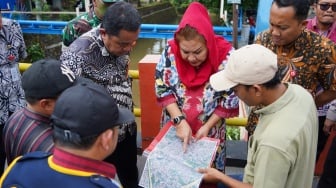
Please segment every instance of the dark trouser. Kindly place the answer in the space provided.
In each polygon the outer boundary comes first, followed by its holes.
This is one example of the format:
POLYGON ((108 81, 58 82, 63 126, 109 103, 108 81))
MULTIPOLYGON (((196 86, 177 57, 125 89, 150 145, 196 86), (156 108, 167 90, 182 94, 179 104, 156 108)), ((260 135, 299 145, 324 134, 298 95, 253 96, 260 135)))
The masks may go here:
POLYGON ((137 158, 137 151, 136 138, 136 134, 132 135, 128 132, 127 131, 125 139, 120 142, 118 142, 116 149, 111 156, 107 157, 104 161, 111 163, 115 165, 117 170, 117 174, 121 184, 122 184, 123 188, 137 188, 138 186, 138 179, 137 158))
POLYGON ((0 123, 0 140, 1 138, 0 143, 0 177, 3 173, 6 159, 6 157, 3 141, 3 131, 4 125, 1 125, 0 123))
POLYGON ((322 174, 318 184, 318 188, 335 188, 336 186, 336 137, 335 137, 332 142, 331 146, 326 159, 324 167, 324 170, 322 174))
POLYGON ((318 158, 324 147, 326 143, 328 137, 329 136, 325 134, 323 130, 324 124, 326 117, 327 116, 319 116, 319 121, 318 138, 317 148, 316 159, 316 163, 318 159, 318 158))

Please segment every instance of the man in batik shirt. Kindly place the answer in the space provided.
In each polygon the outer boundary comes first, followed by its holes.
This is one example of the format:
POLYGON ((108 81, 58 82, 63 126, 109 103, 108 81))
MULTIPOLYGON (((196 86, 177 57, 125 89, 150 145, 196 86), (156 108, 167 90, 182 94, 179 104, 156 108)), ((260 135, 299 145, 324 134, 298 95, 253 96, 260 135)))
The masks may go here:
POLYGON ((0 12, 0 140, 0 175, 3 171, 6 156, 3 149, 2 136, 2 131, 5 123, 10 115, 15 111, 25 106, 24 92, 21 86, 21 75, 19 69, 19 60, 21 60, 27 56, 26 48, 20 25, 16 22, 10 19, 2 18, 1 11, 0 12))
MULTIPOLYGON (((313 9, 314 7, 315 15, 313 18, 306 20, 308 21, 307 25, 307 29, 315 32, 319 34, 328 38, 334 42, 336 42, 336 21, 335 23, 336 15, 336 0, 314 0, 313 9)), ((332 124, 329 119, 326 119, 326 115, 330 105, 336 106, 336 99, 334 101, 323 106, 318 108, 319 120, 319 133, 318 137, 317 156, 318 161, 319 156, 323 149, 329 135, 324 133, 323 128, 332 124)))
MULTIPOLYGON (((141 20, 141 16, 132 4, 124 2, 117 2, 107 9, 100 26, 92 29, 75 40, 67 49, 63 51, 60 58, 63 64, 67 65, 76 75, 90 79, 106 88, 106 89, 115 100, 118 106, 132 110, 133 106, 131 80, 128 76, 129 60, 129 54, 136 43, 140 30, 141 20)), ((119 141, 115 152, 104 160, 116 165, 119 179, 124 188, 137 188, 138 181, 137 158, 136 131, 137 127, 135 121, 121 128, 119 132, 119 141)))
MULTIPOLYGON (((273 0, 270 12, 270 28, 257 35, 255 43, 261 44, 270 49, 278 55, 279 61, 279 70, 281 73, 283 82, 289 82, 299 84, 309 91, 313 96, 318 107, 326 104, 336 98, 336 82, 334 69, 336 65, 336 46, 332 41, 312 31, 308 31, 306 28, 306 20, 309 9, 309 2, 306 0, 290 0, 285 4, 280 0, 273 0), (324 92, 318 93, 320 86, 324 92)), ((250 136, 253 132, 259 117, 252 111, 248 119, 247 129, 250 136)), ((298 112, 300 110, 298 106, 298 112)))

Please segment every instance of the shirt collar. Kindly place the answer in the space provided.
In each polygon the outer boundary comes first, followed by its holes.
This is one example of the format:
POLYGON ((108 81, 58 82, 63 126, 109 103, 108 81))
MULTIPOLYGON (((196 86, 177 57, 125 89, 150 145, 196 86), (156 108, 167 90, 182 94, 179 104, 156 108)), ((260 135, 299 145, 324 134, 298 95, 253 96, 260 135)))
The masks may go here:
POLYGON ((33 110, 28 109, 28 107, 25 107, 23 112, 24 112, 25 115, 30 118, 44 123, 47 124, 51 123, 50 122, 50 118, 46 116, 32 111, 33 110))
POLYGON ((311 24, 314 29, 314 32, 317 28, 317 18, 316 15, 313 19, 312 17, 311 24))
POLYGON ((334 34, 334 33, 336 30, 336 24, 335 20, 330 28, 329 28, 328 32, 328 36, 326 37, 330 38, 330 35, 334 34))
POLYGON ((91 14, 92 18, 93 19, 95 23, 100 23, 102 20, 98 18, 99 17, 95 14, 94 9, 94 7, 92 7, 94 6, 90 7, 90 11, 89 14, 91 14))
POLYGON ((53 150, 52 162, 56 165, 60 166, 64 168, 81 171, 94 173, 98 174, 114 179, 116 174, 116 169, 114 165, 103 161, 100 161, 83 157, 75 155, 60 149, 60 148, 55 147, 54 152, 53 150))
MULTIPOLYGON (((318 29, 317 22, 317 18, 315 15, 315 17, 311 19, 311 24, 313 31, 318 32, 318 34, 320 30, 318 29)), ((333 23, 329 29, 328 29, 326 37, 330 38, 330 36, 336 29, 336 22, 333 22, 333 23)))
POLYGON ((110 54, 106 48, 104 44, 103 40, 99 32, 99 31, 98 27, 99 29, 101 25, 100 23, 97 27, 96 32, 96 36, 98 36, 98 44, 102 54, 102 56, 110 56, 110 54))
POLYGON ((257 115, 258 114, 269 114, 274 113, 280 110, 286 106, 294 96, 293 92, 291 90, 293 89, 291 84, 285 84, 287 85, 287 89, 283 95, 275 101, 272 103, 266 106, 261 108, 262 109, 256 110, 257 115))

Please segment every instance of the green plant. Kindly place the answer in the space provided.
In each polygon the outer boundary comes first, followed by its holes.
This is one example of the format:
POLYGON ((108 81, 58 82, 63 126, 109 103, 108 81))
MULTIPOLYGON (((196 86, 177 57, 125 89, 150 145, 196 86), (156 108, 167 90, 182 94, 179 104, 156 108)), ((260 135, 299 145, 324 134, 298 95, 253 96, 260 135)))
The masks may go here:
POLYGON ((240 140, 240 129, 239 127, 227 126, 226 129, 226 136, 227 140, 240 140))
POLYGON ((29 60, 31 63, 44 58, 45 56, 44 52, 42 48, 39 43, 35 43, 37 44, 33 44, 29 46, 28 45, 27 51, 28 55, 27 60, 29 60))

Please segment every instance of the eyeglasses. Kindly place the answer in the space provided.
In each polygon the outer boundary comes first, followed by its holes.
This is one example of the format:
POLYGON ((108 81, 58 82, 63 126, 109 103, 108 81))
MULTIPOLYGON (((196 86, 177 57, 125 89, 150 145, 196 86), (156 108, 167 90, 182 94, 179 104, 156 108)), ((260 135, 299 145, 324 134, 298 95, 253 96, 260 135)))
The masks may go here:
POLYGON ((331 7, 333 12, 336 12, 336 4, 322 3, 317 5, 321 6, 320 7, 320 10, 325 11, 326 11, 331 7))

